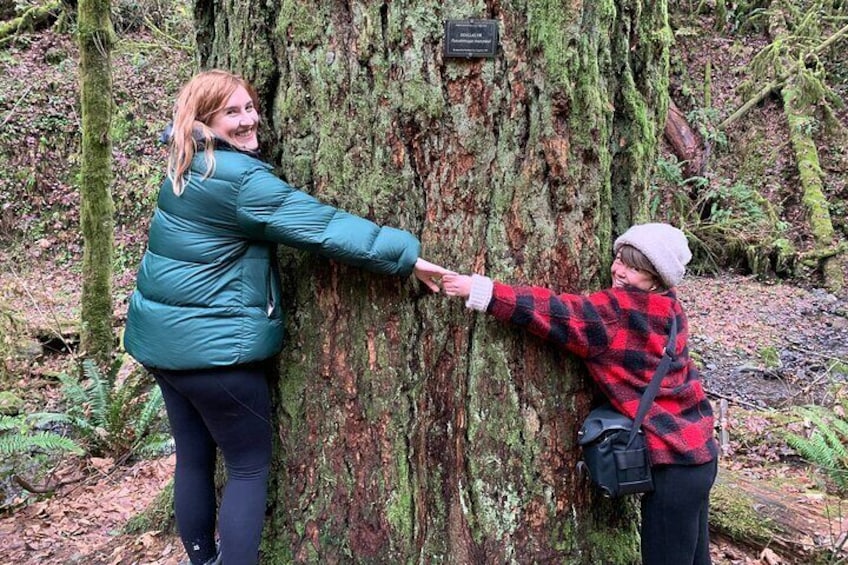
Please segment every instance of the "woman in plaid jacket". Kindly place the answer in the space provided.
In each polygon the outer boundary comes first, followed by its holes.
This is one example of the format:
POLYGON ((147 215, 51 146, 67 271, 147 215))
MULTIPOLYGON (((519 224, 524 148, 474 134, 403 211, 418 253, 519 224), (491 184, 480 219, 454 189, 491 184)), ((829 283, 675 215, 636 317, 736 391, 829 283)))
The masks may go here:
POLYGON ((677 354, 643 423, 651 457, 655 491, 641 496, 642 565, 709 565, 708 498, 716 475, 718 449, 713 434, 713 413, 701 384, 697 370, 688 353, 688 322, 673 287, 682 279, 691 255, 684 233, 670 225, 653 223, 633 226, 615 241, 611 288, 587 295, 559 294, 540 287, 506 285, 483 276, 450 274, 443 277, 443 287, 447 295, 465 297, 468 308, 487 312, 502 321, 513 323, 583 359, 591 376, 608 400, 622 413, 634 418, 642 395, 661 360, 669 335, 672 317, 677 318, 678 332, 675 350, 677 354))

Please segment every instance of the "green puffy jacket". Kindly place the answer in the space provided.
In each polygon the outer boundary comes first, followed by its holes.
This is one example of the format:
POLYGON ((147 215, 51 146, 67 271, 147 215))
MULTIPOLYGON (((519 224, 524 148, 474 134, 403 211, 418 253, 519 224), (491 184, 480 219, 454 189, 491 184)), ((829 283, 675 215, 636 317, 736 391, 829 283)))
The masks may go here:
POLYGON ((142 260, 134 293, 130 300, 124 343, 126 350, 144 366, 174 370, 197 369, 260 361, 275 355, 282 348, 283 320, 280 303, 281 289, 273 258, 278 242, 382 274, 409 276, 419 255, 420 243, 411 233, 377 224, 322 203, 282 181, 272 173, 271 166, 245 153, 223 148, 215 149, 216 168, 209 178, 201 179, 206 167, 202 152, 195 156, 190 177, 182 196, 176 196, 168 179, 162 185, 149 233, 148 248, 142 260))

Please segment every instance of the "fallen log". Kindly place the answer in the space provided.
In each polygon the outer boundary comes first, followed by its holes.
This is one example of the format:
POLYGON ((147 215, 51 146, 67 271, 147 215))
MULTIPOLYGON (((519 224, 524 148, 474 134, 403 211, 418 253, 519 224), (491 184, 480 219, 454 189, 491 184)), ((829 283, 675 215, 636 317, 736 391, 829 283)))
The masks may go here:
POLYGON ((824 52, 848 33, 848 24, 836 32, 805 56, 788 67, 788 69, 773 80, 770 81, 763 87, 750 99, 723 121, 718 127, 723 130, 725 129, 759 103, 772 92, 782 87, 788 78, 800 70, 805 65, 808 60, 813 58, 824 52))
POLYGON ((32 30, 51 21, 56 18, 58 12, 61 11, 61 2, 58 0, 53 0, 44 5, 30 7, 20 16, 11 20, 0 22, 0 40, 5 39, 16 34, 22 30, 32 30))
POLYGON ((820 249, 816 249, 799 254, 799 262, 800 262, 809 266, 815 266, 823 260, 835 257, 841 254, 848 252, 848 242, 843 241, 835 245, 820 249))
POLYGON ((710 508, 710 529, 715 534, 754 549, 769 548, 791 563, 835 562, 848 556, 845 546, 848 535, 848 522, 843 501, 821 492, 790 486, 784 477, 768 478, 728 469, 720 465, 720 471, 711 495, 710 508))
MULTIPOLYGON (((804 87, 797 73, 789 79, 781 90, 784 113, 787 119, 789 133, 798 171, 802 194, 802 202, 806 209, 815 251, 830 250, 837 241, 837 235, 832 222, 816 145, 807 126, 814 118, 813 102, 807 101, 803 93, 804 87)), ((831 292, 838 293, 844 288, 844 280, 841 265, 837 257, 825 255, 820 262, 823 286, 831 292)), ((789 42, 789 32, 784 12, 774 9, 769 18, 769 32, 775 42, 789 42)))

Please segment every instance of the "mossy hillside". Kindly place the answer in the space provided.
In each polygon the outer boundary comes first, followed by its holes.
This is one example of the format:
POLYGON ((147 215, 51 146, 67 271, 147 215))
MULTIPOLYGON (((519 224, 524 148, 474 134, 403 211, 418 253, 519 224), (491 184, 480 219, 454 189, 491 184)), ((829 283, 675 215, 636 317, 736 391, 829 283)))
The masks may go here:
MULTIPOLYGON (((77 82, 78 48, 72 36, 33 36, 29 50, 42 51, 46 64, 38 69, 39 81, 29 81, 29 74, 35 72, 22 56, 24 48, 12 44, 0 54, 0 94, 0 112, 8 120, 0 132, 0 206, 15 210, 15 220, 4 223, 0 216, 0 238, 12 250, 28 248, 40 241, 39 254, 61 265, 77 265, 82 252, 82 241, 79 229, 79 204, 81 135, 78 122, 79 100, 74 88, 67 90, 77 82), (23 112, 16 110, 23 107, 38 108, 38 112, 23 112)), ((112 54, 113 91, 115 111, 111 126, 114 181, 111 188, 115 209, 115 267, 119 285, 130 282, 126 272, 134 272, 146 241, 146 227, 164 171, 164 147, 156 141, 169 120, 174 97, 178 88, 193 73, 195 66, 186 52, 172 50, 169 45, 155 41, 142 29, 118 35, 112 54), (156 81, 149 80, 151 73, 162 78, 156 81)))

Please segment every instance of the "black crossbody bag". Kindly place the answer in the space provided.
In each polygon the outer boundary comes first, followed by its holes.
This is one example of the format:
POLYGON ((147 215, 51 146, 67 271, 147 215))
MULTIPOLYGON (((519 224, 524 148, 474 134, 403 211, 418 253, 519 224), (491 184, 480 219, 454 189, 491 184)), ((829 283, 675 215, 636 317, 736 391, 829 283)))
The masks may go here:
POLYGON ((634 421, 620 413, 608 403, 591 410, 578 433, 578 442, 583 452, 583 460, 578 465, 579 469, 587 471, 593 483, 600 489, 604 496, 612 497, 653 491, 653 482, 646 439, 641 425, 658 392, 660 384, 675 357, 675 347, 677 335, 677 320, 676 315, 672 317, 670 336, 661 361, 642 397, 634 421))

